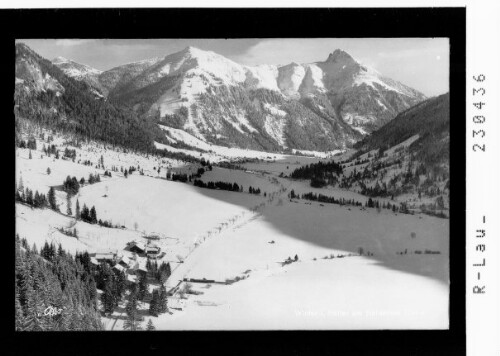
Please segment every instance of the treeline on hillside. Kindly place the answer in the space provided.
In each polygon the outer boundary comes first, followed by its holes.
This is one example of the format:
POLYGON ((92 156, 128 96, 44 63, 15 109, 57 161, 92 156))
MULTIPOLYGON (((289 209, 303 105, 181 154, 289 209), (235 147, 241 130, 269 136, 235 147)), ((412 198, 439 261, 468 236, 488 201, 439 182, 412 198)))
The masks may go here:
POLYGON ((212 166, 209 161, 205 161, 202 157, 201 163, 202 167, 199 167, 196 174, 177 173, 173 172, 169 169, 167 170, 166 177, 167 180, 178 181, 185 183, 186 182, 192 182, 193 178, 201 178, 201 177, 206 171, 210 171, 212 170, 212 166))
POLYGON ((15 96, 15 109, 16 117, 24 117, 46 127, 76 134, 85 139, 101 140, 114 145, 122 146, 141 151, 154 151, 153 140, 158 137, 164 137, 158 127, 150 121, 140 118, 132 111, 117 106, 108 101, 97 99, 86 83, 78 81, 65 75, 63 71, 22 44, 16 44, 16 62, 24 59, 28 62, 39 64, 43 77, 47 74, 58 81, 65 89, 61 96, 50 90, 37 92, 32 90, 25 90, 23 85, 16 85, 15 96))
MULTIPOLYGON (((394 213, 413 214, 404 201, 398 204, 376 200, 376 199, 369 198, 364 204, 353 199, 337 198, 328 196, 321 194, 316 194, 311 192, 300 195, 295 195, 293 189, 290 195, 290 199, 301 199, 323 203, 342 205, 349 205, 358 207, 363 206, 366 208, 376 208, 378 212, 382 209, 390 210, 394 213)), ((421 212, 425 214, 442 218, 447 218, 443 211, 444 207, 444 202, 442 197, 438 197, 435 204, 422 204, 420 207, 421 212)))
POLYGON ((230 183, 219 181, 214 182, 210 181, 206 183, 198 179, 194 179, 193 185, 198 187, 212 189, 227 190, 225 191, 242 192, 243 190, 243 186, 240 186, 236 183, 230 183))
MULTIPOLYGON (((393 204, 389 202, 385 203, 371 198, 368 199, 364 204, 360 202, 353 199, 349 199, 341 198, 337 199, 334 197, 327 196, 322 194, 317 194, 310 192, 301 195, 301 198, 306 200, 315 201, 322 203, 327 203, 341 205, 363 206, 369 208, 386 209, 401 213, 410 214, 410 212, 407 207, 406 203, 400 203, 399 205, 393 204)), ((293 195, 294 198, 300 198, 296 195, 293 195)))
POLYGON ((188 162, 193 163, 200 163, 201 161, 200 159, 194 156, 186 154, 182 152, 172 152, 165 149, 155 149, 154 153, 164 158, 168 158, 176 160, 188 162))
MULTIPOLYGON (((198 179, 193 180, 193 185, 198 187, 210 189, 214 189, 230 191, 235 192, 243 192, 244 190, 243 186, 236 183, 231 183, 219 181, 214 182, 210 181, 206 183, 198 179)), ((260 188, 255 188, 249 185, 248 192, 249 194, 260 195, 261 193, 260 188)), ((264 192, 264 196, 268 196, 266 192, 264 192)))
MULTIPOLYGON (((238 164, 232 163, 234 162, 224 161, 220 161, 222 162, 214 163, 217 167, 223 168, 237 170, 246 170, 246 168, 238 164)), ((244 161, 243 163, 245 163, 244 161)))
POLYGON ((97 292, 94 276, 86 270, 78 260, 60 247, 56 249, 54 245, 42 249, 41 253, 38 252, 36 246, 30 247, 25 239, 21 239, 16 234, 15 249, 15 327, 17 331, 46 331, 87 330, 103 330, 97 306, 97 292))
POLYGON ((362 206, 362 203, 353 199, 347 199, 343 198, 337 199, 335 197, 331 197, 321 194, 316 194, 311 192, 303 194, 300 196, 295 194, 293 189, 290 194, 290 199, 297 199, 301 198, 306 200, 315 201, 334 204, 343 205, 362 206))
POLYGON ((45 194, 39 193, 37 189, 34 194, 31 189, 27 188, 16 188, 15 197, 16 202, 24 203, 31 207, 36 208, 40 208, 49 207, 49 203, 45 194))
POLYGON ((320 162, 302 166, 294 170, 290 175, 291 178, 296 179, 309 179, 311 187, 322 187, 329 184, 334 184, 337 180, 338 175, 342 174, 342 166, 334 161, 332 161, 324 163, 325 162, 320 162))
POLYGON ((36 140, 34 138, 29 138, 26 142, 25 140, 21 140, 17 143, 17 147, 21 148, 25 148, 29 149, 36 150, 37 148, 36 140))
POLYGON ((49 208, 59 212, 56 202, 55 191, 53 187, 50 188, 47 195, 38 192, 38 189, 34 192, 29 188, 24 186, 22 175, 19 180, 15 185, 15 201, 17 202, 26 204, 31 207, 36 208, 49 208))

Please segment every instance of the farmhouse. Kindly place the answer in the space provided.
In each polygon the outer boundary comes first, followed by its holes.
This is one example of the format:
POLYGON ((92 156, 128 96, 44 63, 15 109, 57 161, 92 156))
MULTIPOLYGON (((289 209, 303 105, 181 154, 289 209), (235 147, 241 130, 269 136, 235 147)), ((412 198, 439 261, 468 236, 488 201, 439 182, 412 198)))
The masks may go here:
POLYGON ((126 268, 121 265, 118 263, 119 264, 115 264, 113 267, 113 269, 117 271, 118 272, 126 272, 126 268))
POLYGON ((135 275, 143 275, 143 276, 147 274, 146 259, 142 258, 140 258, 134 264, 129 271, 129 273, 132 273, 132 270, 135 275))
POLYGON ((149 243, 151 244, 146 245, 145 249, 146 255, 149 258, 156 259, 159 255, 161 251, 161 248, 155 244, 149 243))
POLYGON ((127 243, 127 250, 141 254, 143 254, 145 251, 145 246, 143 242, 132 241, 127 243))
POLYGON ((116 258, 116 253, 110 252, 97 252, 99 253, 95 253, 93 257, 91 254, 91 262, 93 262, 92 259, 98 263, 96 264, 99 264, 103 262, 106 262, 111 264, 115 262, 116 258))
POLYGON ((134 262, 130 259, 131 258, 127 256, 123 256, 119 259, 118 264, 125 268, 129 268, 132 262, 134 262))

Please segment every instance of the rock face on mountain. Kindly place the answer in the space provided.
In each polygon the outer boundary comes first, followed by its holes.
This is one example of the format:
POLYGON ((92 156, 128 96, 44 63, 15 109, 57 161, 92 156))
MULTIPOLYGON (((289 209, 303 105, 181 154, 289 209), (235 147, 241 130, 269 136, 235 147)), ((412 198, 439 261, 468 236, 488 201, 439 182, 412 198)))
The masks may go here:
POLYGON ((255 149, 278 150, 289 148, 324 151, 350 146, 365 135, 379 128, 391 120, 400 112, 425 99, 424 95, 361 64, 344 51, 335 49, 324 62, 303 64, 244 66, 213 52, 188 47, 181 51, 167 56, 124 65, 102 72, 89 70, 87 66, 79 67, 66 59, 52 62, 75 79, 85 81, 105 96, 131 108, 141 115, 155 118, 163 124, 185 130, 203 140, 215 143, 255 149))
POLYGON ((16 88, 22 86, 24 91, 31 92, 35 94, 42 92, 50 91, 54 92, 56 96, 61 95, 65 89, 58 81, 49 74, 43 72, 39 65, 35 56, 36 54, 28 47, 23 44, 16 45, 16 62, 15 66, 16 88))

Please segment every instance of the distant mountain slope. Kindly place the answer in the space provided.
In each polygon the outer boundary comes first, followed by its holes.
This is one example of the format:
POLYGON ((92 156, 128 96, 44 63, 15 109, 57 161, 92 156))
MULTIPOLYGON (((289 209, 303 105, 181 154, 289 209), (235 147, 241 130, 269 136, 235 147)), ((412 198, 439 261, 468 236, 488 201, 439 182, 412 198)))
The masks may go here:
POLYGON ((440 96, 429 99, 399 114, 392 121, 354 145, 362 153, 381 148, 383 151, 390 147, 400 143, 415 135, 419 134, 419 139, 410 146, 416 153, 430 161, 445 160, 449 159, 449 147, 448 149, 450 119, 449 108, 449 92, 440 96))
POLYGON ((154 150, 153 143, 160 131, 157 126, 143 119, 139 119, 136 114, 117 107, 105 100, 101 100, 96 97, 94 89, 84 81, 75 80, 49 61, 41 57, 27 46, 21 43, 16 43, 16 68, 15 109, 16 117, 23 117, 51 127, 77 134, 84 138, 99 139, 114 144, 141 150, 154 150))
POLYGON ((130 63, 116 67, 101 73, 99 77, 99 81, 106 91, 106 96, 110 92, 120 90, 120 88, 128 83, 145 70, 156 63, 162 59, 160 58, 153 58, 131 63, 130 63))
MULTIPOLYGON (((303 64, 244 66, 214 52, 188 47, 183 50, 166 56, 123 65, 101 73, 97 76, 101 93, 116 102, 129 107, 140 115, 162 120, 162 124, 182 129, 208 142, 246 148, 270 150, 303 149, 324 151, 350 146, 365 135, 383 126, 400 112, 425 99, 424 95, 361 64, 344 51, 336 50, 323 62, 303 64)), ((78 74, 73 78, 89 82, 89 77, 78 74)))

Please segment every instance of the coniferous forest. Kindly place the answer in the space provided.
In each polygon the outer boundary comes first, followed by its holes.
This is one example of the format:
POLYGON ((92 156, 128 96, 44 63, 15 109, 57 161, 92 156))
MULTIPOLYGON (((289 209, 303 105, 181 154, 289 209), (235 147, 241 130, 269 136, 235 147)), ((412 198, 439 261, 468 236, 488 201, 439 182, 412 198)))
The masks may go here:
POLYGON ((81 262, 60 247, 56 249, 54 245, 47 245, 39 252, 35 246, 30 247, 25 240, 16 235, 16 248, 15 303, 16 323, 15 327, 17 331, 55 331, 78 330, 103 330, 97 306, 97 296, 96 283, 91 272, 83 266, 81 262))

